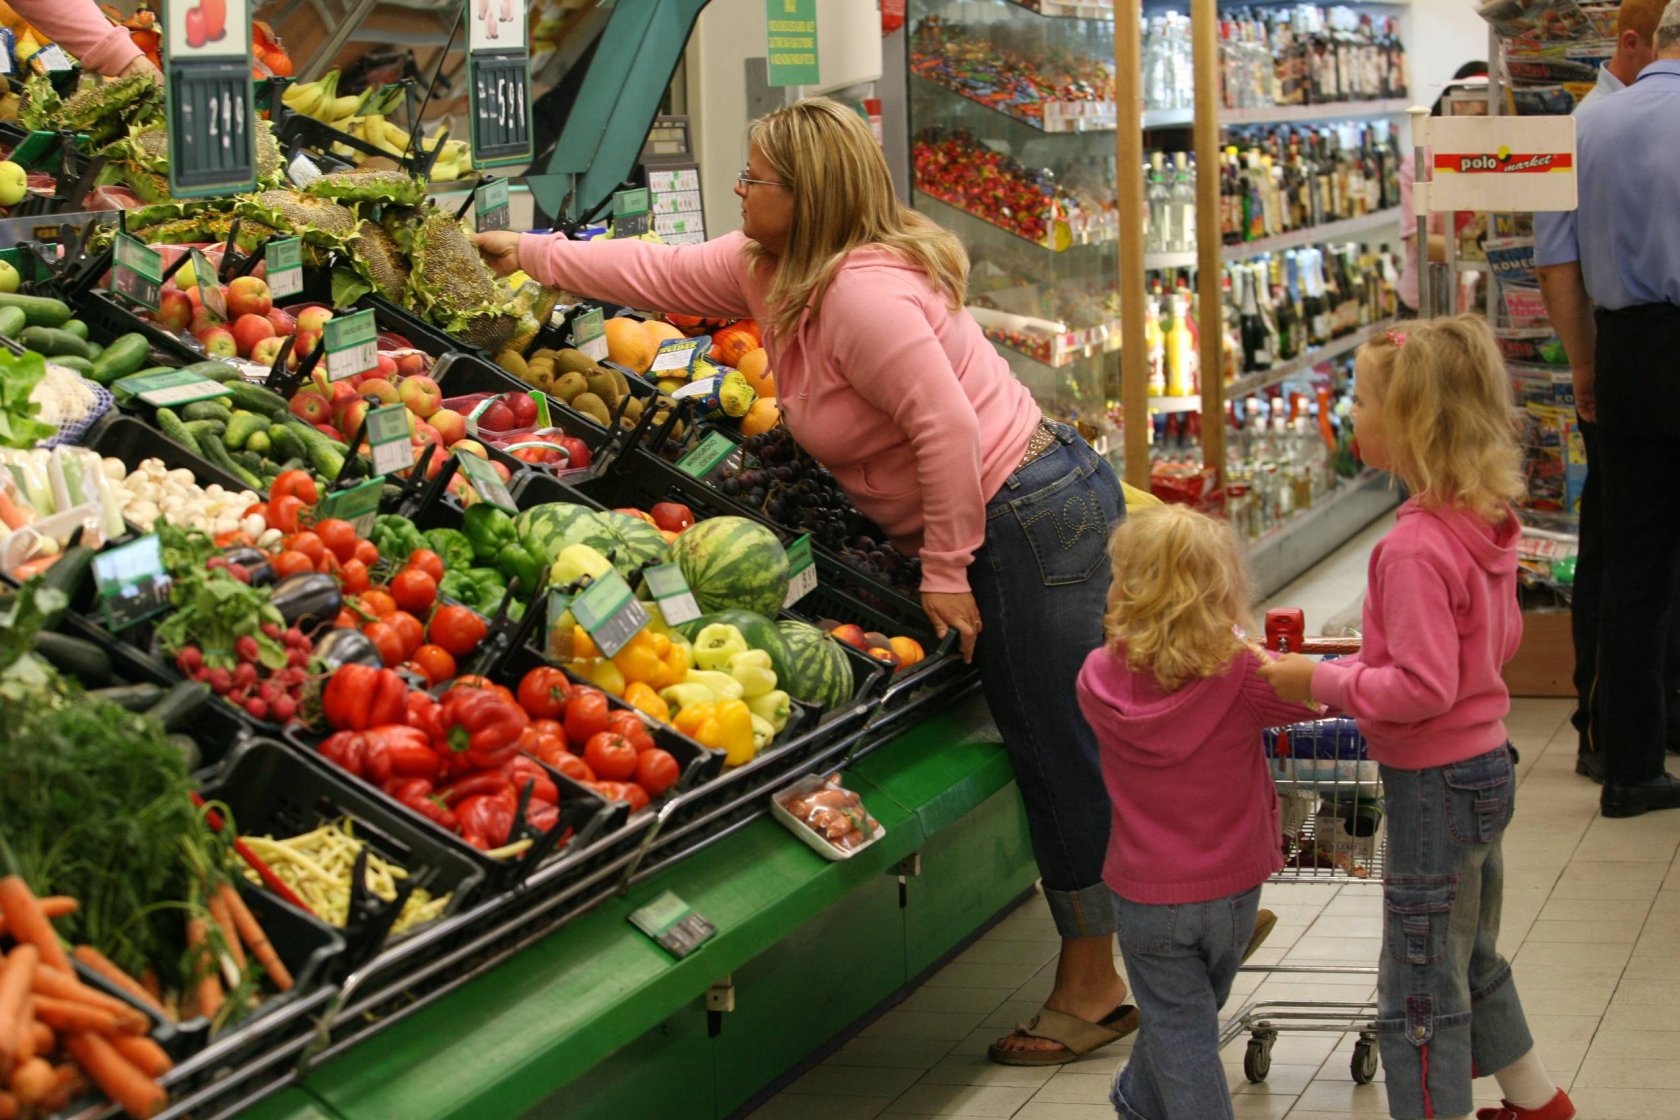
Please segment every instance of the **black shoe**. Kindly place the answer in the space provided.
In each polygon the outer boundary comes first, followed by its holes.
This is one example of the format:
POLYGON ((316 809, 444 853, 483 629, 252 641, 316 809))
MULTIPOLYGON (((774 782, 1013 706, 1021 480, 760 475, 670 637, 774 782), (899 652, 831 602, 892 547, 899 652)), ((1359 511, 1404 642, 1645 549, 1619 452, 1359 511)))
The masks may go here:
POLYGON ((1602 752, 1578 753, 1575 769, 1577 774, 1588 778, 1597 784, 1603 785, 1605 781, 1605 767, 1604 756, 1602 752))
POLYGON ((1674 808, 1680 808, 1680 781, 1666 773, 1658 777, 1635 784, 1606 783, 1601 796, 1601 811, 1606 818, 1626 818, 1641 815, 1649 811, 1674 808))

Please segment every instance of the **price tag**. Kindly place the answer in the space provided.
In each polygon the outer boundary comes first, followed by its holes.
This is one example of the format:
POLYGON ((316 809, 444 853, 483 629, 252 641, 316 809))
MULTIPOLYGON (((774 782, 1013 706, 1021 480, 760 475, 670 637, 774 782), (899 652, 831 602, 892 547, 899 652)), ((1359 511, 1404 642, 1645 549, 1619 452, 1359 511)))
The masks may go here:
POLYGON ((277 301, 300 294, 303 289, 302 258, 301 238, 289 238, 269 243, 264 252, 265 256, 267 281, 273 298, 277 301))
POLYGON ((195 248, 190 251, 194 276, 203 304, 213 314, 224 322, 228 320, 226 297, 219 283, 216 270, 212 267, 202 251, 195 248))
POLYGON ((383 486, 383 479, 376 478, 365 481, 349 489, 333 491, 323 496, 317 505, 315 516, 317 521, 336 518, 348 521, 354 526, 358 536, 366 536, 371 529, 378 512, 383 486))
POLYGON ((529 95, 530 58, 526 35, 528 24, 526 0, 500 0, 499 4, 461 0, 467 27, 470 145, 474 169, 529 162, 532 148, 529 95))
POLYGON ((536 407, 536 417, 538 429, 546 429, 552 427, 552 419, 548 399, 545 393, 538 391, 531 391, 529 395, 536 407))
POLYGON ((114 248, 114 264, 111 274, 110 291, 152 311, 157 311, 160 306, 163 265, 161 254, 126 233, 118 233, 114 248))
POLYGON ((39 72, 46 73, 64 72, 74 69, 75 65, 67 53, 58 44, 48 44, 30 58, 31 64, 37 67, 39 72))
POLYGON ((475 196, 475 227, 480 232, 508 229, 510 222, 510 208, 508 179, 496 178, 487 181, 480 186, 475 196))
POLYGON ((373 311, 370 309, 329 319, 324 325, 324 339, 327 353, 326 360, 329 380, 336 381, 376 370, 378 357, 377 341, 378 331, 373 311))
POLYGON ((94 560, 93 569, 102 614, 111 630, 119 631, 168 608, 172 580, 164 568, 160 540, 155 534, 149 534, 124 545, 101 552, 94 560))
POLYGON ((651 902, 629 915, 630 922, 664 948, 676 958, 681 959, 700 947, 717 932, 716 926, 698 913, 671 891, 665 891, 651 902))
POLYGON ((699 618, 703 613, 699 607, 678 564, 667 563, 648 568, 644 574, 650 591, 661 609, 661 613, 667 625, 674 626, 699 618))
POLYGON ((297 189, 304 189, 323 174, 318 165, 305 153, 299 152, 293 157, 288 166, 288 177, 297 189))
POLYGON ((656 377, 660 374, 675 371, 691 374, 698 361, 711 351, 711 336, 700 336, 695 338, 667 339, 661 343, 649 371, 650 376, 656 377))
POLYGON ((677 468, 692 477, 703 480, 721 466, 731 454, 739 449, 735 443, 722 433, 714 431, 704 437, 699 444, 681 457, 676 464, 677 468))
POLYGON ((818 585, 818 577, 809 534, 803 534, 788 546, 786 551, 789 568, 789 587, 783 606, 788 607, 815 590, 818 585))
POLYGON ((230 395, 232 391, 224 384, 204 377, 186 368, 159 373, 125 378, 117 382, 118 395, 126 394, 135 397, 154 407, 172 407, 196 401, 230 395))
POLYGON ((647 188, 638 188, 614 193, 612 211, 613 215, 612 226, 614 238, 638 237, 647 232, 650 223, 651 195, 647 188))
POLYGON ((162 12, 165 103, 168 135, 170 195, 177 198, 228 195, 252 190, 256 184, 256 114, 252 81, 252 4, 247 0, 213 4, 182 0, 165 0, 162 12))
POLYGON ((454 454, 460 464, 460 469, 482 500, 511 514, 517 512, 517 507, 496 470, 488 460, 458 449, 454 454))
POLYGON ((574 319, 572 330, 574 346, 592 360, 598 362, 605 360, 610 352, 605 335, 603 311, 597 307, 574 319))
POLYGON ((370 447, 373 472, 382 476, 394 474, 412 467, 414 460, 414 450, 408 420, 410 413, 406 405, 399 403, 370 410, 366 415, 367 437, 370 447))
POLYGON ((611 657, 623 649, 633 637, 648 625, 650 617, 633 594, 629 585, 615 569, 591 582, 572 602, 573 612, 579 623, 591 637, 604 656, 611 657))

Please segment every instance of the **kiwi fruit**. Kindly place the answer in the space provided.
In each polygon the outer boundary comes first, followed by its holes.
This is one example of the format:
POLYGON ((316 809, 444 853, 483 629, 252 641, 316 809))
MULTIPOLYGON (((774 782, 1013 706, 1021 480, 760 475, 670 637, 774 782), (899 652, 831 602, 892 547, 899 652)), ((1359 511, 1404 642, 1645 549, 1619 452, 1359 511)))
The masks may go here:
POLYGON ((582 374, 586 380, 588 391, 599 397, 610 411, 616 409, 622 397, 610 374, 600 367, 595 367, 582 374))
POLYGON ((578 394, 568 402, 573 409, 593 419, 603 426, 610 426, 612 419, 611 413, 601 398, 594 393, 585 391, 578 394))
POLYGON ((529 374, 526 381, 545 392, 553 393, 556 378, 551 370, 545 368, 533 373, 529 374))
POLYGON ((617 386, 621 398, 631 396, 630 384, 625 374, 619 370, 609 367, 605 367, 617 386))
POLYGON ((570 348, 552 352, 554 356, 554 363, 558 372, 562 373, 574 371, 586 374, 596 367, 596 363, 581 351, 570 348))
POLYGON ((589 387, 583 374, 573 371, 558 375, 554 375, 552 393, 565 403, 570 404, 579 396, 588 392, 589 387))
POLYGON ((552 363, 556 361, 558 356, 558 352, 552 348, 544 347, 533 352, 529 357, 533 360, 544 360, 552 363))
POLYGON ((494 361, 499 367, 522 380, 530 380, 529 368, 523 356, 514 350, 504 350, 496 355, 494 361))

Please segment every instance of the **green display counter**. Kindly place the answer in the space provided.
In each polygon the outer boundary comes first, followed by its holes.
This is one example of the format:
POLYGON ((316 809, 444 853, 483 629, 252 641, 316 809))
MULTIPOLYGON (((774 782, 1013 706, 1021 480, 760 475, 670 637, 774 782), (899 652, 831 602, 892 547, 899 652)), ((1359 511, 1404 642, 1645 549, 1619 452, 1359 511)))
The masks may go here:
POLYGON ((887 831, 884 838, 847 861, 825 861, 772 819, 761 819, 551 934, 440 1000, 309 1071, 301 1082, 248 1111, 259 1120, 493 1120, 505 1117, 713 1119, 734 1112, 795 1065, 911 983, 1029 888, 1036 876, 1012 771, 982 700, 972 694, 892 741, 846 772, 848 781, 887 831), (717 926, 718 934, 686 958, 677 961, 627 921, 630 913, 669 889, 717 926))

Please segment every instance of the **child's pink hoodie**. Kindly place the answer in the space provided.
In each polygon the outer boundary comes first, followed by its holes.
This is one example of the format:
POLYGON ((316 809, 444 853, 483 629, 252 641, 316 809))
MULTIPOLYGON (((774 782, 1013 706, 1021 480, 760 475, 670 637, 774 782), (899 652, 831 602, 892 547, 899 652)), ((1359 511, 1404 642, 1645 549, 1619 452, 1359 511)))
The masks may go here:
MULTIPOLYGON (((986 536, 986 504, 1018 465, 1042 412, 967 311, 949 307, 924 273, 881 247, 855 249, 836 272, 816 317, 806 316, 791 338, 765 337, 783 419, 800 445, 828 468, 850 499, 906 552, 922 559, 923 592, 967 592, 967 567, 986 536)), ((736 232, 698 245, 665 246, 634 240, 571 242, 559 237, 526 234, 520 241, 518 259, 524 272, 546 284, 622 304, 709 317, 766 317, 767 272, 748 269, 746 237, 736 232)))
POLYGON ((1190 681, 1171 693, 1163 691, 1151 674, 1132 672, 1123 659, 1102 646, 1087 657, 1078 680, 1079 704, 1099 743, 1101 765, 1113 812, 1103 876, 1106 883, 1129 902, 1162 905, 1207 901, 1241 893, 1261 883, 1283 866, 1278 799, 1260 734, 1263 728, 1311 720, 1315 714, 1303 705, 1282 702, 1257 674, 1258 658, 1245 651, 1220 675, 1190 681))
POLYGON ((1376 545, 1369 562, 1362 647, 1358 657, 1320 663, 1312 678, 1313 699, 1355 716, 1369 744, 1371 758, 1391 767, 1411 770, 1441 766, 1481 755, 1509 741, 1503 720, 1509 710, 1509 694, 1500 672, 1518 649, 1523 629, 1516 589, 1518 522, 1511 511, 1497 527, 1468 511, 1424 508, 1414 499, 1402 505, 1395 528, 1376 545))

